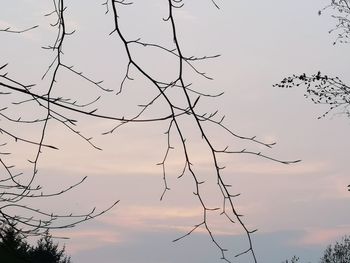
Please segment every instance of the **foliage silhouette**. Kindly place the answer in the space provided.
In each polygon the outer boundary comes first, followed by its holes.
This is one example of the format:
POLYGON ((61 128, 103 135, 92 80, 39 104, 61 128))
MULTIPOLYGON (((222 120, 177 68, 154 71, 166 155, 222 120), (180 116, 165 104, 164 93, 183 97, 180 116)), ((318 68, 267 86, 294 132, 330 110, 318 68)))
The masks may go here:
MULTIPOLYGON (((337 241, 334 245, 330 244, 325 250, 323 253, 322 257, 320 259, 319 263, 349 263, 350 261, 350 236, 344 236, 341 241, 337 241)), ((281 263, 301 263, 300 258, 296 256, 292 256, 291 260, 286 260, 281 263)))
POLYGON ((0 232, 0 254, 1 262, 8 263, 22 263, 27 262, 29 254, 28 253, 29 249, 29 245, 23 241, 23 235, 10 226, 6 226, 2 225, 0 232))
POLYGON ((322 118, 331 112, 335 111, 339 114, 344 114, 348 117, 350 117, 350 87, 344 83, 337 77, 331 77, 324 75, 319 71, 318 73, 308 76, 304 73, 300 75, 293 75, 282 80, 279 84, 275 84, 274 86, 285 88, 289 88, 302 86, 306 86, 306 92, 304 96, 310 99, 313 103, 318 104, 328 105, 330 106, 328 110, 317 118, 322 118))
MULTIPOLYGON (((287 88, 300 87, 305 87, 306 91, 304 97, 311 99, 312 102, 316 104, 328 105, 329 106, 328 110, 318 117, 319 119, 324 117, 331 112, 337 114, 344 115, 350 119, 350 86, 342 81, 339 77, 331 77, 318 71, 316 74, 308 75, 306 73, 300 74, 294 74, 291 76, 286 77, 279 83, 273 85, 274 87, 287 88)), ((341 43, 344 44, 348 44, 350 36, 350 0, 331 0, 331 3, 322 9, 318 14, 321 15, 323 11, 331 9, 336 12, 332 17, 336 19, 338 23, 336 25, 329 33, 338 32, 337 37, 333 44, 341 43)), ((348 185, 348 191, 350 191, 350 185, 348 185)))
POLYGON ((59 249, 58 243, 54 243, 51 236, 48 232, 38 240, 35 246, 30 245, 26 240, 26 237, 19 231, 12 227, 7 225, 1 228, 0 243, 0 258, 2 263, 71 263, 70 257, 65 255, 65 248, 59 249))
POLYGON ((331 3, 325 7, 321 10, 320 10, 318 14, 321 15, 323 11, 328 10, 332 10, 335 12, 332 16, 337 22, 336 26, 331 30, 330 29, 329 33, 333 33, 333 32, 337 33, 337 37, 335 41, 333 43, 334 45, 338 43, 349 43, 350 33, 350 1, 348 0, 331 0, 331 3))
POLYGON ((344 236, 341 241, 337 241, 333 246, 330 244, 324 252, 323 256, 320 261, 320 263, 346 263, 350 262, 350 236, 344 236))
MULTIPOLYGON (((311 99, 316 104, 321 104, 330 105, 329 109, 321 116, 319 118, 325 117, 328 113, 333 112, 345 115, 350 118, 350 113, 349 109, 350 105, 350 86, 342 81, 339 77, 332 77, 325 74, 321 74, 319 70, 316 74, 308 75, 306 73, 300 74, 294 74, 291 76, 284 78, 281 82, 274 85, 276 87, 286 88, 299 87, 299 86, 306 87, 305 97, 311 99)), ((334 45, 337 43, 341 43, 345 44, 349 43, 350 33, 350 22, 349 18, 350 14, 350 0, 331 0, 331 3, 318 12, 320 16, 325 10, 332 10, 336 13, 331 16, 338 22, 333 29, 329 31, 329 33, 338 32, 334 45)))
POLYGON ((296 256, 293 256, 289 261, 288 259, 280 263, 299 263, 300 258, 296 256))
POLYGON ((29 258, 30 258, 32 262, 53 263, 71 263, 70 258, 65 255, 65 248, 59 249, 58 244, 53 242, 52 237, 48 234, 44 235, 46 236, 41 237, 38 241, 36 246, 31 248, 29 251, 29 258))

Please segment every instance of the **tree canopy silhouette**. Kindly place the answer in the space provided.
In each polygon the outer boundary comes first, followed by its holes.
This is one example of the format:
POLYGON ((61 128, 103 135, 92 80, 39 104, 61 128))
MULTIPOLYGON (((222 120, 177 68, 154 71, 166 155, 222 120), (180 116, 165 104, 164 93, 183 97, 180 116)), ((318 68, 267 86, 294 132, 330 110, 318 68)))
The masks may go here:
MULTIPOLYGON (((325 117, 330 113, 344 115, 349 118, 350 116, 350 86, 343 81, 338 77, 333 77, 326 74, 322 74, 320 70, 315 74, 307 75, 306 73, 298 74, 294 74, 291 76, 286 77, 279 83, 272 85, 275 87, 286 88, 303 87, 307 89, 303 97, 310 99, 313 103, 323 105, 328 105, 329 107, 318 119, 325 117)), ((344 44, 349 44, 350 32, 350 0, 331 0, 331 3, 318 12, 319 16, 326 10, 331 10, 335 13, 331 16, 338 22, 335 26, 329 33, 337 33, 337 37, 333 43, 335 46, 337 43, 344 44)), ((348 191, 350 191, 350 185, 348 185, 348 191)))
MULTIPOLYGON (((328 113, 332 112, 350 117, 350 113, 349 109, 350 105, 350 86, 342 81, 339 77, 333 77, 326 74, 322 74, 320 70, 315 74, 307 75, 306 73, 298 74, 294 74, 283 79, 281 82, 274 85, 275 87, 288 88, 297 87, 301 86, 306 88, 305 97, 311 99, 312 103, 319 104, 329 105, 329 109, 321 116, 319 118, 325 117, 328 113)), ((337 36, 333 44, 348 44, 350 36, 350 0, 331 0, 331 3, 318 12, 320 16, 324 11, 329 10, 333 12, 332 16, 337 22, 336 26, 328 33, 336 33, 337 36)))
POLYGON ((48 232, 38 240, 35 246, 31 245, 27 242, 25 237, 21 232, 10 226, 6 226, 2 225, 0 232, 0 256, 1 262, 6 263, 71 263, 70 257, 66 256, 64 247, 60 249, 58 243, 54 243, 51 236, 48 232))
POLYGON ((334 245, 329 245, 325 251, 321 259, 320 263, 345 263, 350 262, 350 236, 344 236, 341 241, 337 241, 334 245))
MULTIPOLYGON (((334 245, 330 244, 325 250, 323 253, 322 257, 320 258, 319 263, 346 263, 350 262, 350 236, 344 236, 341 241, 337 241, 334 245)), ((291 260, 286 260, 281 263, 301 263, 300 258, 296 256, 292 256, 291 260)))

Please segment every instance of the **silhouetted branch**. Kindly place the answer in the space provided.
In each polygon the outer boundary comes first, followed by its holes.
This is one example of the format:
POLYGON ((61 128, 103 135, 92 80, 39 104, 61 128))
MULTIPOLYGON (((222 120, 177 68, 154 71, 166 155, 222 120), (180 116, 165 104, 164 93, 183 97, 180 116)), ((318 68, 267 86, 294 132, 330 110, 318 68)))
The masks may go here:
POLYGON ((27 32, 28 31, 32 30, 39 27, 40 26, 36 25, 25 29, 19 30, 15 30, 10 27, 6 27, 5 29, 0 29, 0 32, 14 33, 18 34, 27 32))
POLYGON ((335 41, 333 42, 334 46, 337 42, 342 43, 349 43, 350 33, 350 1, 348 0, 331 0, 331 3, 318 12, 320 16, 324 10, 330 9, 336 12, 331 16, 336 19, 337 23, 335 27, 328 32, 330 33, 337 32, 337 36, 335 41))
MULTIPOLYGON (((243 220, 233 200, 239 195, 230 191, 230 186, 223 177, 222 171, 225 167, 220 164, 221 154, 249 154, 283 164, 291 164, 299 161, 284 161, 264 153, 247 149, 241 150, 231 150, 229 146, 236 140, 252 145, 262 146, 266 149, 272 148, 275 144, 259 140, 256 136, 243 136, 236 133, 224 123, 224 117, 218 118, 219 112, 201 112, 200 107, 203 97, 211 99, 221 96, 223 92, 217 94, 207 93, 191 87, 191 81, 185 73, 187 70, 207 80, 213 80, 207 74, 198 68, 197 62, 218 58, 220 55, 211 55, 193 56, 184 54, 178 35, 177 23, 174 13, 185 5, 183 0, 167 0, 167 17, 160 22, 167 23, 172 41, 169 45, 145 42, 140 39, 129 40, 120 26, 119 9, 131 6, 132 2, 121 0, 109 0, 101 4, 106 8, 105 14, 110 15, 114 30, 109 34, 121 42, 127 59, 122 80, 117 85, 118 89, 113 95, 122 95, 128 82, 134 81, 130 73, 137 72, 152 89, 152 95, 138 104, 138 111, 130 117, 104 114, 104 107, 98 104, 102 95, 87 99, 87 103, 64 96, 56 96, 57 84, 61 70, 78 77, 87 85, 94 87, 101 93, 110 95, 112 90, 103 86, 103 81, 96 81, 73 67, 65 64, 64 53, 65 39, 76 31, 67 32, 65 18, 66 5, 64 0, 53 0, 53 11, 45 16, 55 17, 55 22, 50 25, 58 32, 53 43, 43 48, 53 53, 51 61, 42 77, 49 83, 44 92, 40 93, 33 89, 34 85, 26 85, 5 73, 0 76, 0 96, 19 95, 14 104, 0 109, 0 118, 16 125, 34 125, 40 129, 38 140, 19 137, 13 131, 0 127, 1 132, 14 140, 35 146, 35 156, 30 162, 33 170, 25 184, 20 184, 18 178, 25 175, 11 171, 13 167, 0 158, 0 163, 8 176, 0 182, 0 219, 8 222, 12 220, 28 228, 25 233, 36 234, 45 229, 71 227, 79 223, 97 217, 110 209, 117 203, 97 214, 94 209, 89 213, 78 215, 71 214, 65 215, 54 214, 21 204, 23 200, 61 195, 83 183, 84 179, 60 191, 53 193, 42 193, 41 186, 34 186, 34 180, 38 173, 40 157, 44 148, 58 149, 54 146, 46 143, 47 127, 53 122, 62 124, 66 129, 96 149, 101 149, 93 143, 93 138, 82 134, 78 120, 68 117, 71 113, 92 118, 111 121, 111 128, 101 134, 113 134, 119 127, 133 123, 166 123, 166 150, 160 163, 164 188, 160 198, 162 200, 170 189, 167 179, 168 170, 167 165, 171 151, 175 149, 175 141, 179 141, 180 148, 183 158, 183 168, 178 178, 189 175, 192 179, 195 196, 202 210, 200 223, 196 225, 188 232, 173 241, 177 241, 190 235, 199 228, 204 229, 224 261, 231 262, 227 254, 227 249, 223 247, 209 223, 209 215, 216 213, 224 216, 228 223, 238 225, 245 233, 247 248, 235 256, 250 254, 252 261, 256 263, 257 259, 253 248, 252 235, 256 230, 250 230, 243 220), (183 119, 190 120, 209 156, 213 171, 210 175, 215 181, 214 185, 221 199, 219 207, 211 208, 202 186, 208 183, 201 179, 202 174, 196 170, 191 142, 189 133, 186 129, 183 119), (168 69, 173 72, 172 79, 167 81, 158 79, 151 74, 136 57, 132 46, 141 46, 148 50, 154 49, 172 56, 176 61, 176 66, 168 69), (15 111, 21 104, 39 108, 43 113, 30 119, 17 118, 10 114, 10 110, 15 111), (227 148, 221 150, 217 145, 217 137, 209 135, 209 127, 222 131, 228 136, 227 148), (75 222, 57 226, 56 220, 70 218, 75 222), (152 113, 152 107, 159 104, 166 105, 166 109, 152 113), (5 212, 14 208, 19 211, 18 216, 5 212), (149 112, 155 115, 144 116, 149 112), (26 213, 33 214, 27 217, 26 213)), ((212 4, 219 9, 218 2, 211 0, 212 4)), ((0 157, 10 153, 2 150, 0 157)), ((2 71, 6 68, 6 64, 0 67, 2 71)))
POLYGON ((350 113, 349 109, 350 105, 350 87, 344 83, 337 77, 329 77, 318 72, 319 73, 308 76, 305 73, 300 75, 294 75, 290 77, 284 78, 280 83, 273 85, 282 88, 288 88, 297 87, 301 86, 306 88, 305 97, 310 99, 316 104, 321 104, 330 106, 328 110, 318 118, 324 117, 328 114, 335 111, 340 114, 344 114, 350 117, 350 113))
MULTIPOLYGON (((121 87, 124 85, 125 81, 130 80, 128 74, 130 67, 134 68, 149 81, 158 92, 158 95, 149 103, 145 105, 146 107, 152 104, 156 99, 163 98, 168 106, 171 116, 166 134, 167 138, 167 147, 163 159, 158 165, 162 166, 163 173, 164 189, 160 199, 163 199, 166 192, 170 190, 166 178, 166 164, 170 150, 174 149, 171 143, 171 136, 177 135, 180 140, 185 161, 184 168, 179 178, 188 173, 193 179, 194 185, 196 189, 194 193, 203 209, 203 221, 195 226, 186 234, 174 240, 177 241, 188 236, 200 227, 204 227, 214 244, 220 251, 222 259, 230 263, 225 254, 226 251, 217 240, 208 223, 208 212, 218 210, 218 208, 212 209, 208 209, 201 190, 201 186, 204 182, 199 179, 199 175, 194 171, 188 144, 185 138, 185 132, 180 122, 181 115, 177 115, 176 112, 180 112, 191 116, 194 123, 201 135, 203 143, 207 145, 216 171, 215 174, 220 192, 224 201, 228 202, 230 209, 229 213, 233 215, 246 233, 248 241, 248 249, 240 255, 250 252, 255 263, 257 260, 252 246, 251 234, 255 231, 250 231, 245 225, 235 207, 233 200, 234 195, 229 192, 229 186, 225 183, 221 174, 222 167, 218 165, 218 154, 220 151, 216 149, 212 141, 208 136, 204 124, 211 123, 222 129, 226 130, 232 136, 236 138, 245 140, 264 145, 270 149, 275 143, 265 143, 257 140, 256 137, 246 137, 237 135, 223 124, 223 119, 217 122, 213 119, 216 113, 207 114, 209 113, 199 114, 195 108, 201 96, 192 99, 189 93, 192 92, 185 83, 183 72, 184 72, 184 62, 196 73, 208 79, 211 79, 195 68, 191 63, 195 61, 219 57, 217 56, 205 56, 197 58, 183 55, 177 36, 176 23, 173 14, 174 10, 183 7, 183 1, 168 1, 168 8, 169 12, 168 17, 163 20, 171 25, 173 44, 174 46, 170 48, 155 44, 146 43, 139 40, 128 41, 125 37, 119 26, 119 20, 117 3, 112 0, 111 4, 113 12, 114 22, 115 27, 111 34, 116 33, 123 44, 128 58, 127 67, 127 72, 123 80, 121 87), (138 44, 146 47, 157 48, 178 57, 178 74, 172 82, 166 83, 158 81, 147 72, 134 60, 131 48, 131 44, 138 44), (177 88, 178 92, 184 96, 184 101, 180 101, 187 106, 178 106, 166 91, 171 88, 177 88)), ((247 151, 246 153, 252 154, 285 164, 293 163, 298 161, 282 161, 262 154, 257 152, 247 151)), ((235 222, 230 217, 226 211, 226 203, 222 210, 231 223, 235 222)), ((207 94, 205 96, 216 97, 207 94)), ((224 151, 227 153, 235 153, 233 152, 224 151)), ((198 92, 197 94, 204 95, 198 92)))
MULTIPOLYGON (((59 70, 64 67, 74 74, 105 91, 110 91, 100 86, 101 82, 95 82, 81 73, 76 71, 71 67, 67 67, 62 61, 63 52, 62 51, 65 38, 75 32, 66 32, 64 13, 66 9, 63 0, 53 0, 54 10, 46 16, 57 15, 57 22, 51 25, 58 30, 54 45, 47 47, 56 54, 43 77, 47 76, 51 70, 52 74, 46 91, 42 96, 32 91, 33 85, 26 85, 2 72, 0 76, 0 96, 9 96, 13 94, 17 95, 16 100, 9 106, 0 109, 0 115, 2 122, 0 129, 1 139, 34 146, 35 150, 34 158, 28 161, 32 167, 32 174, 14 173, 15 165, 8 164, 6 158, 11 152, 0 151, 0 168, 2 169, 0 181, 0 223, 13 226, 24 235, 41 235, 50 229, 65 228, 72 227, 82 222, 90 220, 105 213, 114 207, 118 202, 114 202, 109 208, 99 211, 93 210, 87 213, 79 214, 56 214, 42 210, 31 205, 28 201, 34 198, 50 198, 61 195, 77 187, 85 181, 86 177, 75 183, 61 190, 51 193, 45 193, 40 185, 34 185, 34 181, 38 173, 39 161, 43 148, 58 150, 56 146, 45 143, 48 123, 52 121, 57 121, 94 147, 100 149, 91 142, 92 138, 86 137, 74 128, 76 122, 56 110, 61 109, 72 111, 76 110, 87 115, 94 114, 90 112, 85 112, 78 108, 84 108, 92 105, 98 101, 98 97, 87 103, 81 103, 60 97, 54 97, 52 93, 56 83, 59 70), (16 131, 4 127, 8 123, 15 124, 18 128, 27 125, 40 128, 39 139, 26 138, 16 135, 16 131), (33 109, 38 108, 45 111, 45 115, 31 119, 22 119, 22 116, 14 117, 17 107, 26 104, 30 105, 33 109)), ((34 26, 23 30, 14 30, 9 27, 0 31, 10 33, 23 33, 38 27, 34 26)), ((0 66, 0 71, 4 71, 8 64, 0 66)), ((7 147, 8 143, 4 142, 0 147, 7 147)))
MULTIPOLYGON (((323 118, 331 112, 333 112, 350 117, 350 86, 337 77, 332 77, 321 73, 319 70, 316 74, 308 75, 305 73, 299 74, 294 74, 291 76, 286 77, 279 83, 272 85, 275 87, 286 88, 301 87, 306 88, 305 97, 311 99, 312 102, 316 104, 326 105, 330 108, 317 119, 323 118)), ((350 33, 350 0, 331 0, 331 3, 320 10, 318 14, 321 15, 323 11, 330 9, 336 12, 331 16, 339 22, 336 25, 329 33, 338 32, 336 39, 333 43, 334 45, 338 42, 341 43, 349 43, 350 33)))
MULTIPOLYGON (((297 87, 301 86, 306 88, 305 97, 311 99, 316 104, 320 104, 329 105, 330 107, 319 119, 331 112, 338 111, 338 113, 350 116, 349 108, 350 100, 350 87, 339 78, 322 74, 319 70, 316 74, 308 75, 305 73, 299 75, 295 74, 291 76, 284 78, 281 82, 274 85, 275 87, 288 88, 297 87)), ((338 23, 334 29, 330 30, 329 33, 340 30, 334 43, 335 45, 338 41, 341 43, 347 43, 350 36, 350 22, 349 18, 350 14, 350 0, 331 0, 331 3, 318 12, 320 16, 323 11, 330 9, 335 10, 336 14, 331 16, 338 20, 338 23)))

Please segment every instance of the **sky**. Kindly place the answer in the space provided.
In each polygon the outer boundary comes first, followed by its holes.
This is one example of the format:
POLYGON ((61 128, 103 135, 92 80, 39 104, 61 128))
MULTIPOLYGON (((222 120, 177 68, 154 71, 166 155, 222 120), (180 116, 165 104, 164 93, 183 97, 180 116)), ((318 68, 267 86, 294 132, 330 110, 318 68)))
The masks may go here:
MULTIPOLYGON (((338 76, 346 83, 350 82, 348 70, 349 45, 333 44, 336 35, 327 33, 336 24, 329 10, 318 16, 318 11, 328 4, 327 0, 314 0, 218 1, 219 10, 208 0, 184 1, 183 8, 175 10, 179 40, 184 53, 189 56, 222 55, 218 58, 198 63, 198 67, 214 80, 202 79, 187 68, 184 79, 196 90, 213 93, 225 92, 220 98, 203 98, 198 106, 200 110, 210 112, 217 110, 225 117, 225 124, 239 134, 277 143, 271 150, 232 138, 218 129, 208 126, 207 131, 215 145, 241 150, 243 146, 282 160, 303 160, 299 163, 286 165, 249 155, 222 156, 219 161, 226 166, 222 176, 233 186, 231 191, 242 194, 234 200, 248 227, 259 230, 253 234, 253 245, 260 263, 280 262, 297 254, 303 261, 317 262, 327 245, 350 233, 350 195, 346 187, 349 183, 350 121, 344 116, 331 114, 318 120, 328 107, 313 104, 304 98, 304 88, 282 89, 273 86, 285 77, 294 74, 322 72, 330 76, 338 76)), ((178 150, 171 151, 167 166, 167 175, 170 189, 163 200, 159 200, 163 190, 162 168, 156 164, 162 161, 167 146, 166 123, 127 124, 112 134, 102 135, 117 123, 66 113, 79 120, 79 130, 92 138, 102 151, 96 150, 58 123, 50 122, 45 141, 59 147, 60 151, 44 150, 40 160, 37 181, 49 191, 58 190, 88 176, 82 185, 57 198, 37 201, 40 206, 60 212, 86 212, 93 208, 104 209, 118 199, 119 204, 105 215, 71 229, 57 231, 52 234, 71 238, 58 241, 66 246, 66 250, 75 263, 130 263, 221 262, 219 252, 205 231, 199 230, 183 240, 171 242, 200 222, 202 213, 197 200, 193 195, 194 185, 188 174, 177 180, 183 164, 182 152, 178 150)), ((126 53, 116 34, 108 35, 114 29, 111 12, 107 13, 102 1, 66 1, 66 21, 68 30, 76 31, 64 44, 63 61, 95 80, 104 80, 103 86, 117 91, 126 71, 126 53)), ((50 26, 56 19, 43 16, 53 10, 52 1, 25 0, 20 1, 3 1, 0 13, 0 29, 8 27, 19 30, 34 25, 40 27, 22 34, 1 33, 0 65, 8 63, 7 71, 10 76, 26 83, 36 83, 35 91, 40 93, 48 86, 48 78, 41 79, 54 57, 52 52, 41 47, 51 45, 57 33, 50 26)), ((122 94, 104 93, 70 72, 61 70, 54 92, 56 96, 70 97, 85 103, 100 95, 102 100, 97 105, 101 114, 130 116, 137 111, 137 105, 153 95, 149 83, 134 71, 129 71, 134 80, 127 81, 122 94)), ((166 45, 171 42, 168 24, 161 19, 167 15, 166 1, 154 0, 135 0, 133 5, 119 7, 121 28, 127 37, 166 45)), ((213 174, 210 158, 189 121, 184 119, 184 128, 190 144, 193 161, 198 172, 211 183, 204 187, 208 203, 215 205, 218 201, 215 180, 209 181, 213 174)), ((225 248, 229 249, 228 256, 233 262, 253 262, 250 256, 233 257, 248 246, 246 238, 236 225, 228 224, 219 216, 214 215, 209 219, 215 235, 225 248)), ((157 51, 133 46, 135 57, 149 73, 168 81, 174 72, 174 58, 157 51)), ((19 143, 12 143, 8 146, 19 171, 31 172, 27 160, 33 153, 33 148, 19 143)), ((12 114, 22 116, 36 116, 43 113, 29 105, 15 108, 12 114)), ((21 135, 37 139, 38 133, 37 127, 13 128, 21 135)), ((155 106, 146 116, 155 116, 164 111, 164 104, 155 106)), ((175 133, 172 138, 175 149, 181 149, 175 133)), ((3 105, 19 98, 15 95, 7 101, 1 97, 3 105)), ((173 99, 181 104, 181 97, 174 92, 173 99)))

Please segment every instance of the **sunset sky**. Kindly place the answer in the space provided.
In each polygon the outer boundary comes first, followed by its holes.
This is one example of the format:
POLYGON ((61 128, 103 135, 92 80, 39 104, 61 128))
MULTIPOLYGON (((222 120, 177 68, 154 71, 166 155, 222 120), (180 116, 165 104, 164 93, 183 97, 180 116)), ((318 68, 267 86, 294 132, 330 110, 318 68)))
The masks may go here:
MULTIPOLYGON (((215 145, 222 146, 229 145, 232 150, 251 149, 282 160, 303 160, 295 164, 285 165, 254 156, 240 154, 221 156, 220 163, 226 166, 224 177, 232 186, 232 193, 242 193, 234 201, 248 227, 259 231, 253 234, 253 245, 260 263, 280 262, 297 254, 304 261, 317 262, 326 246, 350 232, 350 193, 346 190, 349 183, 350 121, 346 116, 333 114, 317 119, 329 108, 315 104, 304 98, 304 88, 282 89, 271 86, 290 74, 313 74, 319 71, 330 76, 338 76, 346 83, 350 83, 349 70, 350 45, 332 44, 337 35, 328 33, 335 25, 331 10, 326 10, 320 17, 317 12, 327 5, 331 0, 299 0, 233 1, 217 0, 221 10, 216 9, 210 0, 184 1, 183 8, 174 10, 180 45, 187 56, 200 56, 220 54, 218 58, 198 63, 198 68, 214 79, 208 80, 199 77, 187 70, 184 79, 197 90, 212 93, 226 92, 220 98, 203 98, 198 106, 201 111, 213 112, 218 108, 220 116, 225 115, 225 124, 236 133, 268 142, 277 142, 271 150, 255 144, 232 138, 218 129, 208 125, 207 131, 215 145)), ((64 244, 74 263, 175 263, 179 262, 204 263, 221 262, 219 252, 206 232, 200 229, 188 237, 177 242, 171 241, 185 234, 201 221, 202 211, 193 193, 195 185, 188 174, 177 180, 183 164, 183 157, 177 134, 172 135, 175 149, 169 157, 167 165, 168 182, 171 189, 160 203, 163 190, 162 167, 155 165, 162 161, 167 147, 167 122, 125 125, 112 134, 102 135, 118 123, 66 113, 79 120, 78 128, 86 137, 94 136, 94 143, 104 150, 96 150, 57 122, 50 122, 45 141, 58 147, 59 151, 44 149, 40 159, 37 182, 50 192, 66 187, 88 175, 87 182, 57 198, 39 201, 40 207, 57 212, 82 213, 96 207, 101 210, 120 199, 118 205, 106 214, 94 220, 71 229, 57 231, 52 234, 71 238, 58 241, 64 244)), ((104 93, 65 69, 60 70, 54 92, 55 96, 70 97, 86 103, 101 94, 98 113, 109 115, 131 116, 137 112, 137 106, 151 96, 150 85, 133 70, 129 71, 134 81, 127 81, 123 94, 115 95, 126 72, 127 62, 124 49, 117 34, 108 35, 114 28, 111 12, 107 13, 103 1, 77 0, 66 2, 66 23, 69 31, 77 31, 65 41, 63 61, 97 81, 102 79, 104 87, 115 90, 111 93, 104 93)), ((0 33, 0 65, 10 63, 6 69, 10 76, 24 83, 37 83, 34 92, 43 93, 48 84, 48 78, 40 79, 54 58, 53 52, 42 48, 55 42, 56 32, 50 25, 56 18, 43 16, 53 10, 53 1, 35 0, 3 1, 0 10, 0 29, 8 27, 19 30, 38 24, 36 29, 20 34, 0 33)), ((169 42, 169 26, 161 19, 167 16, 167 1, 155 0, 135 0, 133 5, 119 7, 121 28, 129 40, 140 38, 145 41, 164 44, 169 42)), ((238 226, 226 223, 221 216, 213 216, 210 220, 215 235, 225 248, 229 249, 228 256, 234 262, 244 263, 253 262, 250 256, 233 257, 247 247, 247 240, 238 226)), ((141 48, 134 48, 135 56, 151 74, 169 79, 174 69, 172 58, 141 48)), ((196 132, 189 123, 186 130, 195 166, 204 177, 213 178, 212 163, 200 140, 196 140, 196 132)), ((33 154, 33 148, 19 143, 8 145, 19 170, 30 173, 30 165, 26 162, 33 154)), ((205 192, 210 204, 217 204, 215 177, 205 192)), ((34 139, 38 139, 38 129, 23 127, 15 132, 34 139)), ((145 116, 163 116, 164 105, 159 104, 145 116)), ((25 116, 40 116, 41 112, 20 106, 25 116)))

